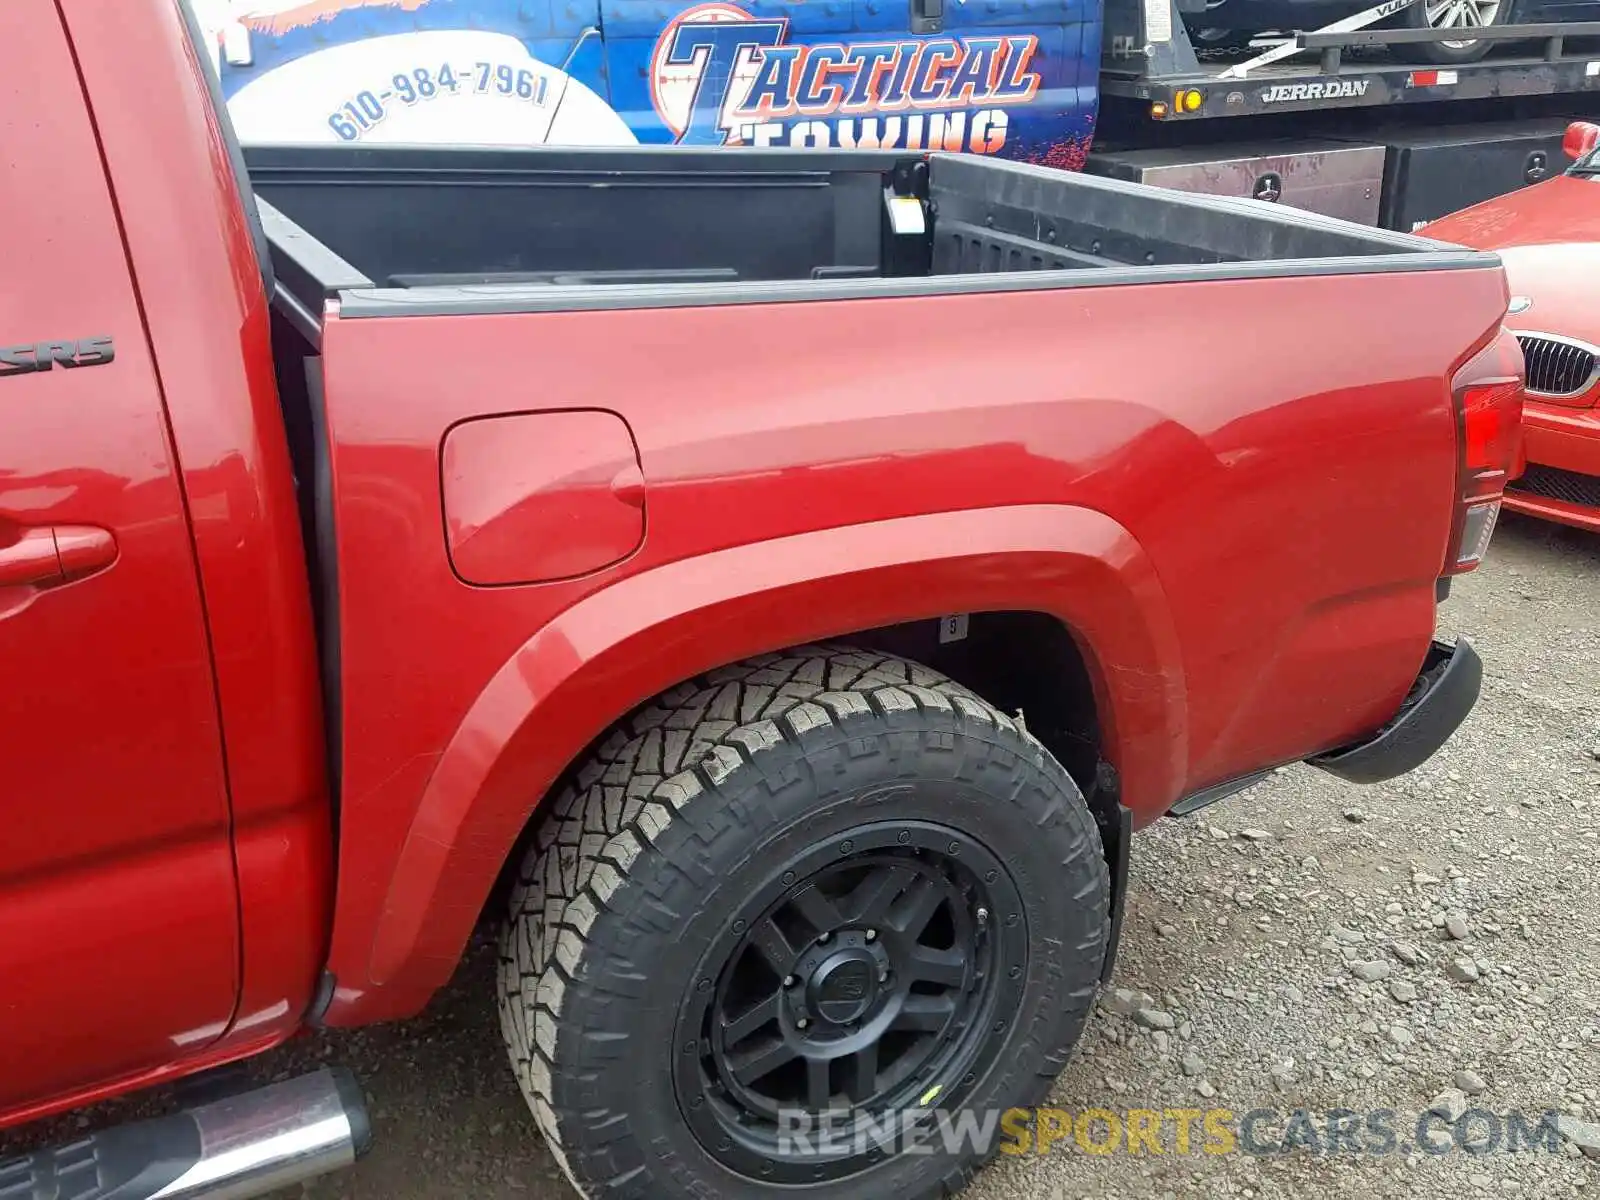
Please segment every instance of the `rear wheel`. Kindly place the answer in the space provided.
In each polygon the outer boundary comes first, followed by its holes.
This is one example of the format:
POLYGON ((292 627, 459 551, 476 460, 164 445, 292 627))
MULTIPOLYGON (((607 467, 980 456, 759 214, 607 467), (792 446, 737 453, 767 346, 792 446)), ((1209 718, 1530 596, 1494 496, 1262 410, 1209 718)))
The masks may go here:
POLYGON ((810 647, 730 667, 675 690, 624 723, 556 798, 514 894, 502 946, 500 1014, 515 1070, 540 1127, 580 1192, 625 1197, 936 1197, 955 1191, 998 1144, 1001 1111, 1039 1102, 1076 1042, 1095 994, 1106 945, 1109 880, 1096 827, 1077 787, 1047 752, 1014 722, 942 675, 903 660, 842 647, 810 647))
POLYGON ((1467 63, 1482 59, 1491 49, 1491 42, 1470 38, 1472 30, 1500 24, 1508 6, 1505 0, 1416 0, 1403 11, 1403 24, 1413 28, 1460 30, 1463 36, 1459 39, 1393 47, 1396 55, 1408 57, 1414 52, 1425 61, 1447 64, 1467 63))

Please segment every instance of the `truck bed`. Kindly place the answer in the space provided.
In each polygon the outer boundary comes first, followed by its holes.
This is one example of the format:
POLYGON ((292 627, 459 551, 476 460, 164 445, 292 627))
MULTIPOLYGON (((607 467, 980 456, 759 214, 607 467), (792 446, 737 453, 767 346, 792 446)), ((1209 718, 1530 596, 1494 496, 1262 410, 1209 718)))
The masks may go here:
POLYGON ((967 155, 873 152, 491 149, 256 147, 245 151, 283 292, 310 318, 343 292, 344 312, 511 311, 598 306, 910 294, 1155 281, 1170 278, 1390 270, 1484 264, 1481 258, 1412 237, 1255 202, 1194 195, 967 155))
MULTIPOLYGON (((313 562, 338 776, 340 894, 328 962, 341 984, 334 1022, 408 1013, 448 975, 490 879, 536 800, 619 713, 699 671, 770 648, 893 626, 936 640, 942 614, 1001 614, 1068 632, 1059 648, 1092 664, 1124 802, 1141 823, 1197 790, 1363 739, 1400 709, 1426 657, 1459 489, 1454 374, 1499 331, 1508 296, 1497 258, 1302 212, 974 158, 796 152, 311 150, 251 152, 277 279, 274 355, 313 562)), ((1091 780, 1093 744, 1061 737, 1059 752, 1091 780)), ((1027 701, 1030 730, 1068 726, 1027 701)), ((982 656, 976 632, 953 645, 982 656)))

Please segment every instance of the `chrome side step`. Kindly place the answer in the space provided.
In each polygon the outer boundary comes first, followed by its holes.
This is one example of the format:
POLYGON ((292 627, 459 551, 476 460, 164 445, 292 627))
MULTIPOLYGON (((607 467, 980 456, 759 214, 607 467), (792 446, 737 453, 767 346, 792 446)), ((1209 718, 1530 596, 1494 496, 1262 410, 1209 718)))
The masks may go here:
POLYGON ((364 1099, 353 1075, 339 1067, 326 1069, 204 1104, 170 1116, 112 1128, 70 1144, 0 1162, 0 1200, 244 1200, 348 1166, 369 1148, 371 1137, 364 1099))

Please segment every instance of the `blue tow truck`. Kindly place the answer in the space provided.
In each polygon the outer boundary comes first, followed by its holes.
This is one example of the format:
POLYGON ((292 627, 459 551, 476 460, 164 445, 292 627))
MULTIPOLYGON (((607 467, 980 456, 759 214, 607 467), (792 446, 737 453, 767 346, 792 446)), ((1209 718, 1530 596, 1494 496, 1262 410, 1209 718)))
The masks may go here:
POLYGON ((1568 120, 1600 116, 1600 20, 1600 0, 1387 0, 1363 10, 1360 0, 1300 0, 1304 11, 1328 22, 1315 30, 1250 28, 1286 16, 1280 0, 527 0, 193 0, 244 143, 331 142, 378 144, 779 146, 964 151, 1199 191, 1285 203, 1365 223, 1409 230, 1466 204, 1540 180, 1561 169, 1560 140, 1568 120))

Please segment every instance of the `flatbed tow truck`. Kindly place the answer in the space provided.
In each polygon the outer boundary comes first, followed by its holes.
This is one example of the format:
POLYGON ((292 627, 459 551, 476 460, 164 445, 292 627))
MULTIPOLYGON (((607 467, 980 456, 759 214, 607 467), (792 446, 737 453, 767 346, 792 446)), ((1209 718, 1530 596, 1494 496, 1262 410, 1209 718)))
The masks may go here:
MULTIPOLYGON (((1388 0, 1310 31, 1257 35, 1227 30, 1239 49, 1223 49, 1204 21, 1258 24, 1274 0, 1224 0, 1261 9, 1225 17, 1200 0, 829 0, 223 0, 195 0, 229 111, 243 143, 753 147, 966 152, 1195 191, 1261 199, 1403 231, 1475 202, 1548 178, 1562 169, 1561 138, 1570 120, 1600 118, 1600 20, 1505 24, 1419 28, 1423 0, 1388 0)), ((1519 12, 1600 16, 1600 8, 1535 9, 1523 0, 1519 12)))
POLYGON ((1562 170, 1561 140, 1568 122, 1600 114, 1600 22, 1517 24, 1473 29, 1473 39, 1495 43, 1479 61, 1446 64, 1430 61, 1422 46, 1460 38, 1460 30, 1386 27, 1414 0, 1390 0, 1316 30, 1253 39, 1249 47, 1230 51, 1195 49, 1177 0, 1111 0, 1106 6, 1100 116, 1086 169, 1102 175, 1196 191, 1250 196, 1409 232, 1450 211, 1551 177, 1562 170))

